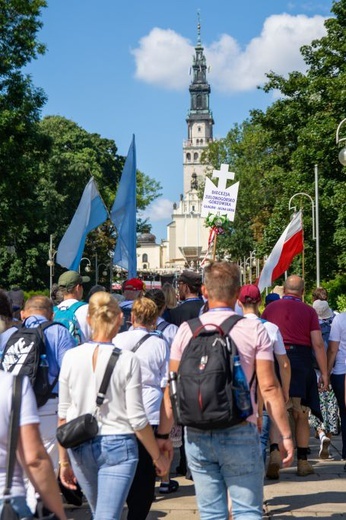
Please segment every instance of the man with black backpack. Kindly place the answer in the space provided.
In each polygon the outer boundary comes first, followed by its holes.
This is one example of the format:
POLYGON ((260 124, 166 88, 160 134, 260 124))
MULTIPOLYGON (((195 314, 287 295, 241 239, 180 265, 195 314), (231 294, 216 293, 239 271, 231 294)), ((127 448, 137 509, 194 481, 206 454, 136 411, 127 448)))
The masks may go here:
POLYGON ((268 412, 276 423, 282 439, 280 446, 285 468, 293 462, 293 443, 281 388, 275 375, 272 346, 268 335, 260 320, 248 320, 235 315, 234 308, 240 288, 240 272, 237 265, 225 262, 213 262, 204 269, 203 295, 208 301, 210 310, 200 316, 200 326, 194 319, 182 324, 172 345, 170 360, 170 371, 171 381, 165 391, 157 437, 163 451, 172 450, 168 436, 173 421, 170 394, 172 394, 172 403, 176 402, 174 388, 177 387, 178 412, 183 412, 185 429, 185 447, 196 490, 196 494, 201 520, 228 520, 228 493, 232 501, 232 510, 235 518, 262 519, 263 489, 263 464, 256 422, 257 405, 255 399, 256 378, 268 412), (246 383, 251 389, 251 401, 249 404, 245 386, 241 387, 236 378, 236 365, 245 375, 246 383), (189 359, 189 380, 185 375, 189 359))
MULTIPOLYGON (((67 329, 62 325, 51 321, 53 316, 53 306, 50 299, 42 295, 36 295, 27 300, 21 314, 23 324, 12 328, 12 334, 8 339, 2 355, 1 368, 9 372, 28 375, 32 383, 37 402, 40 421, 40 432, 45 447, 52 460, 54 469, 58 469, 58 453, 56 436, 58 398, 58 379, 62 360, 66 351, 75 346, 73 338, 67 329)), ((36 505, 34 486, 30 484, 27 499, 29 505, 34 512, 36 505)))

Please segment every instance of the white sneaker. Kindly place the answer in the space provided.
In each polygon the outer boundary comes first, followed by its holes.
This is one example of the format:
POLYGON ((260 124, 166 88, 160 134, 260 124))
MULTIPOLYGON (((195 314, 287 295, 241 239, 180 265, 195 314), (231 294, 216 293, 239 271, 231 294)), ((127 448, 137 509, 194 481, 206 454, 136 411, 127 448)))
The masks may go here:
POLYGON ((330 439, 326 436, 324 435, 321 439, 319 454, 319 457, 322 459, 328 459, 329 457, 329 451, 330 439))

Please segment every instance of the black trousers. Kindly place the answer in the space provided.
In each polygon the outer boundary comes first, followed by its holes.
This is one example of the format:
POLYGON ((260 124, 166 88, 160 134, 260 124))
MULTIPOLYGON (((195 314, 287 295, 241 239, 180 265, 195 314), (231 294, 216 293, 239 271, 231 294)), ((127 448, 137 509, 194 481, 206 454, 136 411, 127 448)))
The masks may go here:
POLYGON ((127 502, 128 510, 127 520, 145 520, 149 512, 155 497, 155 493, 156 471, 151 457, 141 442, 137 440, 139 453, 139 459, 135 475, 126 502, 127 502))

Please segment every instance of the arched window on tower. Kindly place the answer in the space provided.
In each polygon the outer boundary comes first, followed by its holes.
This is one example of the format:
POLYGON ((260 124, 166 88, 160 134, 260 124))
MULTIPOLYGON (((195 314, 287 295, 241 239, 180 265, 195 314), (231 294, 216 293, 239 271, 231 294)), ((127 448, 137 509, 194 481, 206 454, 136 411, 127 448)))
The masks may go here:
POLYGON ((199 156, 198 157, 198 153, 195 152, 194 155, 194 161, 197 161, 199 156))
POLYGON ((197 94, 196 105, 197 110, 198 108, 202 108, 202 97, 200 94, 198 96, 197 94))
POLYGON ((145 263, 143 262, 148 262, 148 254, 144 253, 142 256, 142 262, 145 263))
POLYGON ((191 155, 192 154, 188 153, 186 155, 186 161, 189 162, 191 161, 191 155))

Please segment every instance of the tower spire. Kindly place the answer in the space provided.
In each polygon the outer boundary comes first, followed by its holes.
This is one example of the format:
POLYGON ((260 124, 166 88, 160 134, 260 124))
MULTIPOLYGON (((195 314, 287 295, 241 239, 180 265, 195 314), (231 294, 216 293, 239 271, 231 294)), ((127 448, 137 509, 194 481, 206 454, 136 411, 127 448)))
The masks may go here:
POLYGON ((198 10, 197 13, 197 18, 198 22, 197 27, 197 46, 201 46, 201 25, 200 10, 198 10))

